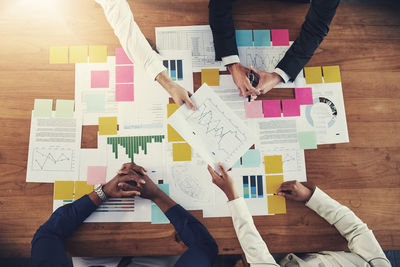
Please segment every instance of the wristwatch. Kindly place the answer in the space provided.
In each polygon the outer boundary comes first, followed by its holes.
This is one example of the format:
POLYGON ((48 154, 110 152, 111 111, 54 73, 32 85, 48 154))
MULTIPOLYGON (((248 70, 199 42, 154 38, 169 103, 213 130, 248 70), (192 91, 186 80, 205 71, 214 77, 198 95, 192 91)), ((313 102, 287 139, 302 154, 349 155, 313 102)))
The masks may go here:
POLYGON ((98 196, 103 202, 107 201, 107 197, 103 190, 103 185, 101 184, 97 185, 94 188, 94 192, 96 192, 98 196))

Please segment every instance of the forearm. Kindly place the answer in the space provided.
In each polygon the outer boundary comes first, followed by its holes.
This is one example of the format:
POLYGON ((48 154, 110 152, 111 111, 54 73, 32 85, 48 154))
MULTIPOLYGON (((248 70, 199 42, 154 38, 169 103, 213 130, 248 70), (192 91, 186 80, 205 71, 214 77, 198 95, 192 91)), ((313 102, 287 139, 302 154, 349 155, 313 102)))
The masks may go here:
POLYGON ((168 76, 166 71, 165 70, 161 72, 156 76, 156 80, 170 95, 173 93, 174 83, 170 77, 168 76))
POLYGON ((103 8, 107 19, 113 29, 128 57, 136 64, 144 68, 147 74, 149 74, 152 79, 155 79, 157 75, 165 69, 158 55, 151 47, 142 33, 140 29, 134 20, 131 10, 126 0, 96 0, 103 8))
POLYGON ((161 190, 159 190, 158 196, 153 199, 152 199, 163 212, 164 213, 165 213, 171 208, 176 205, 176 202, 173 200, 166 194, 161 190))
POLYGON ((277 67, 285 72, 292 80, 296 78, 298 74, 309 61, 320 44, 329 31, 330 24, 335 14, 340 1, 341 0, 313 0, 311 3, 310 8, 306 16, 305 21, 302 26, 300 34, 286 53, 283 59, 279 63, 277 67))

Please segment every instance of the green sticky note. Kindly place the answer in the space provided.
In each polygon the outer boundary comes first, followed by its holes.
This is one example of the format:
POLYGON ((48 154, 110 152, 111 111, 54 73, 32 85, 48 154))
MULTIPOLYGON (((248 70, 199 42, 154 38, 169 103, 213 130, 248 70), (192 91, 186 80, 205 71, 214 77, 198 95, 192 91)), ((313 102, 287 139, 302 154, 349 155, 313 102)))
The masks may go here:
POLYGON ((86 95, 86 102, 87 106, 86 107, 86 111, 90 113, 100 113, 105 112, 105 102, 106 102, 104 93, 100 93, 98 94, 90 94, 86 95))
POLYGON ((271 46, 271 39, 270 30, 253 30, 254 42, 254 46, 271 46))
POLYGON ((34 106, 34 113, 33 111, 34 117, 50 117, 52 114, 52 110, 53 100, 51 99, 35 99, 34 106))
POLYGON ((74 100, 65 100, 57 99, 56 102, 56 109, 55 116, 58 117, 62 117, 71 118, 73 117, 74 109, 74 100))
POLYGON ((69 55, 67 46, 59 46, 55 47, 50 47, 49 56, 49 63, 52 64, 68 64, 69 55))
POLYGON ((302 132, 299 132, 298 134, 298 138, 301 150, 302 149, 317 149, 317 139, 316 132, 312 131, 306 131, 302 132))

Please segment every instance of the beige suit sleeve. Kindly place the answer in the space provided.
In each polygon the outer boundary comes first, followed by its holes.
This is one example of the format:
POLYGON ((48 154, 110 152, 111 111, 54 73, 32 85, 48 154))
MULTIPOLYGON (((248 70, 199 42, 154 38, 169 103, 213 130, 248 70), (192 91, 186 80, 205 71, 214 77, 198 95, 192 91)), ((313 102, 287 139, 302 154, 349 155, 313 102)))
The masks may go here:
POLYGON ((140 29, 134 20, 134 17, 126 0, 96 0, 96 2, 100 4, 104 10, 106 18, 113 29, 128 57, 137 65, 141 65, 149 76, 153 79, 155 79, 159 73, 165 70, 165 68, 162 64, 159 56, 151 47, 142 33, 140 29))
POLYGON ((238 239, 243 250, 245 254, 247 262, 251 264, 251 266, 279 266, 275 261, 268 249, 266 244, 263 240, 256 228, 253 221, 252 217, 245 202, 241 197, 234 200, 228 202, 228 206, 230 210, 232 217, 233 223, 238 239))
POLYGON ((350 251, 357 254, 373 266, 391 266, 382 249, 371 230, 348 208, 346 206, 342 205, 330 197, 320 189, 316 188, 311 198, 306 204, 306 206, 312 209, 338 230, 343 237, 347 240, 350 251))

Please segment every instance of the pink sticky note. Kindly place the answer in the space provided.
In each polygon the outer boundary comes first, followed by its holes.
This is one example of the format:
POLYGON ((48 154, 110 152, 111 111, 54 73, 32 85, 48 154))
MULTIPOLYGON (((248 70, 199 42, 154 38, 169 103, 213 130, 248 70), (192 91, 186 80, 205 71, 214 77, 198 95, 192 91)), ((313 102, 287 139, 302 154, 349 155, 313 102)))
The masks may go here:
POLYGON ((262 101, 264 117, 281 117, 281 107, 280 100, 264 100, 262 101))
POLYGON ((91 71, 91 88, 109 88, 109 71, 91 71))
POLYGON ((276 30, 271 30, 271 37, 273 46, 289 46, 289 34, 288 29, 274 29, 276 30))
POLYGON ((116 101, 134 101, 134 88, 133 84, 116 84, 116 101))
POLYGON ((245 101, 245 109, 246 117, 249 118, 261 118, 263 117, 262 106, 262 101, 253 101, 251 102, 245 101))
POLYGON ((300 106, 296 99, 285 99, 287 100, 282 100, 282 104, 283 116, 285 117, 296 116, 300 116, 300 106))
POLYGON ((123 48, 116 48, 115 50, 116 60, 116 64, 133 64, 132 62, 126 54, 123 48))
POLYGON ((116 83, 133 83, 133 74, 134 76, 133 66, 116 66, 116 83))
POLYGON ((296 99, 300 106, 301 105, 311 105, 313 104, 312 89, 313 88, 308 87, 306 88, 295 88, 295 95, 296 99))
POLYGON ((93 185, 98 184, 105 184, 106 182, 106 166, 88 166, 87 173, 87 184, 93 185))

